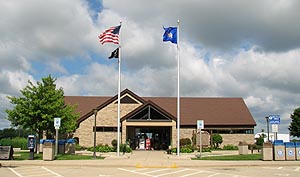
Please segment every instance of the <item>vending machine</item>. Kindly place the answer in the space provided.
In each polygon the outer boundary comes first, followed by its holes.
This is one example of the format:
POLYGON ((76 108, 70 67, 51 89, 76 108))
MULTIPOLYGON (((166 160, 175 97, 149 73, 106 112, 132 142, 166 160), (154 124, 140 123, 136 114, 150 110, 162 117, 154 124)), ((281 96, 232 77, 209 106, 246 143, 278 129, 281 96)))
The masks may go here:
POLYGON ((149 138, 147 138, 146 141, 146 150, 150 150, 151 148, 151 142, 149 138))
POLYGON ((141 138, 143 139, 139 139, 139 148, 140 150, 144 150, 145 148, 145 139, 141 138))

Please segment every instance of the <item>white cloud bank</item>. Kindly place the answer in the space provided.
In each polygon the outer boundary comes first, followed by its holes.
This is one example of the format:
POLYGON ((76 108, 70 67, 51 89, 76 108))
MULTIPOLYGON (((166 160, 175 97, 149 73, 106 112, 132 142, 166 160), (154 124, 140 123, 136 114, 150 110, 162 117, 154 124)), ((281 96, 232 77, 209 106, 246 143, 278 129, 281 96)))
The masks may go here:
MULTIPOLYGON (((134 0, 121 1, 113 0, 103 2, 103 9, 99 12, 93 12, 86 1, 74 0, 51 1, 43 2, 32 0, 31 3, 13 0, 0 2, 0 16, 6 18, 0 21, 0 62, 1 66, 0 71, 0 100, 3 106, 0 111, 0 120, 5 117, 4 110, 10 106, 5 95, 17 95, 19 90, 26 86, 26 80, 39 80, 45 76, 44 70, 58 77, 57 84, 63 87, 66 95, 115 95, 117 91, 118 68, 116 59, 107 61, 107 57, 116 46, 108 44, 100 45, 96 36, 105 29, 122 21, 121 35, 122 39, 122 88, 128 88, 142 96, 176 96, 177 63, 175 45, 162 42, 163 25, 168 26, 176 26, 176 20, 180 19, 181 86, 182 96, 212 97, 243 97, 258 125, 255 130, 265 129, 265 116, 272 114, 280 114, 283 119, 278 131, 288 133, 289 115, 299 106, 300 78, 296 67, 300 65, 300 19, 300 3, 295 0, 274 2, 270 0, 262 1, 257 0, 244 2, 235 0, 217 1, 211 0, 189 1, 178 1, 164 0, 159 2, 134 0), (68 61, 78 61, 78 66, 69 66, 68 61), (98 19, 92 19, 91 15, 98 13, 98 19), (45 63, 41 66, 35 62, 45 63)), ((5 125, 1 124, 0 128, 8 126, 7 121, 5 125)))

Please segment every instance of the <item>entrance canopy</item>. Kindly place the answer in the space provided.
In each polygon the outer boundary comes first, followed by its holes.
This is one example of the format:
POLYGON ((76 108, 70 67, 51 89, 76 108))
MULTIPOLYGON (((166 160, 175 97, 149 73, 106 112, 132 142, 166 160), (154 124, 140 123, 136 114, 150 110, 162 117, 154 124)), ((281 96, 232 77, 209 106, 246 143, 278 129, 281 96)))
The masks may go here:
POLYGON ((146 122, 144 121, 151 122, 172 122, 172 120, 176 121, 176 118, 157 105, 151 101, 147 101, 146 103, 142 105, 138 108, 125 116, 120 120, 122 121, 126 120, 128 122, 146 122))

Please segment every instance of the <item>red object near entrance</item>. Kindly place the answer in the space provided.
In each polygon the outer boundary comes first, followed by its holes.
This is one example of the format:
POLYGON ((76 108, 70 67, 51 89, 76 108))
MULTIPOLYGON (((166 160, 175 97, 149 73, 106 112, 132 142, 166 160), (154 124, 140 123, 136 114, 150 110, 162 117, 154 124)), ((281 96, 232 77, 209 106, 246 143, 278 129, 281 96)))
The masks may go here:
POLYGON ((151 146, 151 143, 149 138, 147 138, 146 141, 146 150, 150 150, 151 146))

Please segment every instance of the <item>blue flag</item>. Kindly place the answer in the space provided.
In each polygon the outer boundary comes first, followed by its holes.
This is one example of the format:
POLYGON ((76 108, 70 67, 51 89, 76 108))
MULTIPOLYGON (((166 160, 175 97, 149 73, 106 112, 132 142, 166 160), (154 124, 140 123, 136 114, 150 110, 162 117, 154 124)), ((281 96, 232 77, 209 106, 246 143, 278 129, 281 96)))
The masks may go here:
POLYGON ((177 44, 177 27, 169 27, 165 28, 164 26, 165 33, 164 31, 163 37, 163 41, 165 42, 169 41, 175 44, 177 44))

